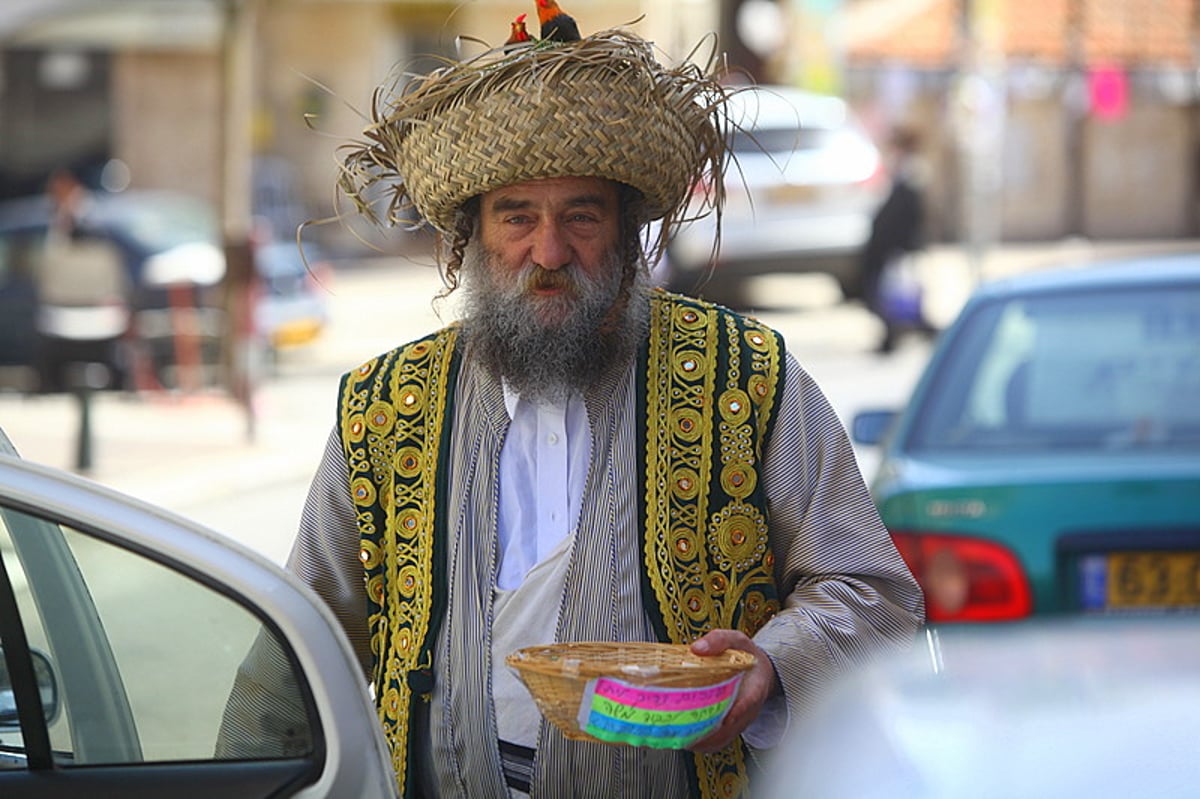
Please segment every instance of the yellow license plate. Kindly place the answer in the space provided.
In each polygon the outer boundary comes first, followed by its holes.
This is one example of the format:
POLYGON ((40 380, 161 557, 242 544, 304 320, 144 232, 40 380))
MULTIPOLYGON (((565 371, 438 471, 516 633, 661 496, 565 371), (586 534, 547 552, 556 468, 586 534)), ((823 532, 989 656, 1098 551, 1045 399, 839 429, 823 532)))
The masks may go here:
POLYGON ((297 347, 308 343, 315 339, 320 333, 322 326, 319 321, 311 320, 299 320, 283 324, 271 333, 272 342, 277 348, 297 347))
POLYGON ((1167 608, 1200 606, 1200 552, 1123 552, 1109 554, 1107 562, 1107 605, 1111 608, 1167 608))
POLYGON ((785 184, 771 187, 766 192, 767 201, 773 205, 786 205, 810 202, 816 199, 819 191, 814 186, 785 184))

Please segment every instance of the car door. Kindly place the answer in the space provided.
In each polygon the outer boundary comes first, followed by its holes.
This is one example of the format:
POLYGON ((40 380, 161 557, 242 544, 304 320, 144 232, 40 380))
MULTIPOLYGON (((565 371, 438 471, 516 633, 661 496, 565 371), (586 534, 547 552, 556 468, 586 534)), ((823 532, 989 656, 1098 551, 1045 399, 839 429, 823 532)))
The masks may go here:
POLYGON ((334 618, 314 594, 271 562, 229 540, 176 516, 59 471, 0 453, 0 797, 52 797, 389 797, 398 795, 388 755, 361 669, 334 618))

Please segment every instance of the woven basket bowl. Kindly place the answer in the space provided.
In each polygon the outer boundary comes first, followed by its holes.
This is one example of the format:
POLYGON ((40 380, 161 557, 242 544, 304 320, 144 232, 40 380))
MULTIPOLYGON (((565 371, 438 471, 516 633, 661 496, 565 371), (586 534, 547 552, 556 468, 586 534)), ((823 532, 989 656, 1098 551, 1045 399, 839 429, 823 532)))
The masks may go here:
POLYGON ((689 646, 642 642, 572 642, 519 649, 507 657, 506 663, 515 670, 533 697, 541 713, 570 739, 614 743, 596 738, 579 728, 578 715, 588 682, 599 677, 612 677, 634 685, 658 688, 704 688, 722 683, 751 669, 756 661, 752 654, 738 650, 727 650, 719 655, 702 657, 691 653, 689 646))

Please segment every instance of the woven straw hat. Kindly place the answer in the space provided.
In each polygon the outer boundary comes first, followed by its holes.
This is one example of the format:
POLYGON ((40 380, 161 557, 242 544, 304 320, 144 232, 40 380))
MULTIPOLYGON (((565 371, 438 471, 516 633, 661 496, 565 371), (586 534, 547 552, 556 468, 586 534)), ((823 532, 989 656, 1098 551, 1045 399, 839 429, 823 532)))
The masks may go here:
POLYGON ((457 209, 470 198, 513 183, 546 177, 595 176, 626 183, 640 190, 646 200, 646 221, 663 218, 668 225, 721 208, 726 148, 725 88, 708 71, 692 63, 668 69, 655 60, 650 43, 623 30, 610 30, 568 43, 540 42, 510 54, 496 49, 468 61, 454 63, 412 80, 399 92, 376 91, 372 124, 364 130, 364 141, 348 144, 338 188, 373 220, 395 223, 410 219, 412 211, 444 233, 452 232, 457 209), (693 187, 700 181, 708 188, 702 206, 688 206, 693 187), (382 220, 371 204, 381 186, 388 204, 382 220))

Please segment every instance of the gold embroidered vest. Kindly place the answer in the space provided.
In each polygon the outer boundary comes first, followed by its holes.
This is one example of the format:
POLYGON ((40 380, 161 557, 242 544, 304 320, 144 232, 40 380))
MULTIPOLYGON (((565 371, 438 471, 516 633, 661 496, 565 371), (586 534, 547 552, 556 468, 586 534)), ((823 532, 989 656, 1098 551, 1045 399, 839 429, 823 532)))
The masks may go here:
MULTIPOLYGON (((779 335, 754 321, 709 304, 655 290, 651 302, 651 335, 638 360, 639 442, 644 455, 637 469, 646 500, 639 512, 643 534, 643 603, 661 640, 687 644, 714 628, 737 628, 752 636, 779 608, 759 468, 773 421, 784 350, 779 335)), ((361 556, 367 585, 376 700, 398 778, 407 795, 413 794, 411 704, 432 689, 432 650, 446 602, 444 554, 446 543, 444 460, 459 357, 456 328, 452 326, 368 362, 343 378, 340 393, 340 426, 361 537, 361 556)), ((694 783, 701 797, 732 797, 744 792, 748 777, 744 749, 740 743, 714 755, 695 755, 694 783)))

